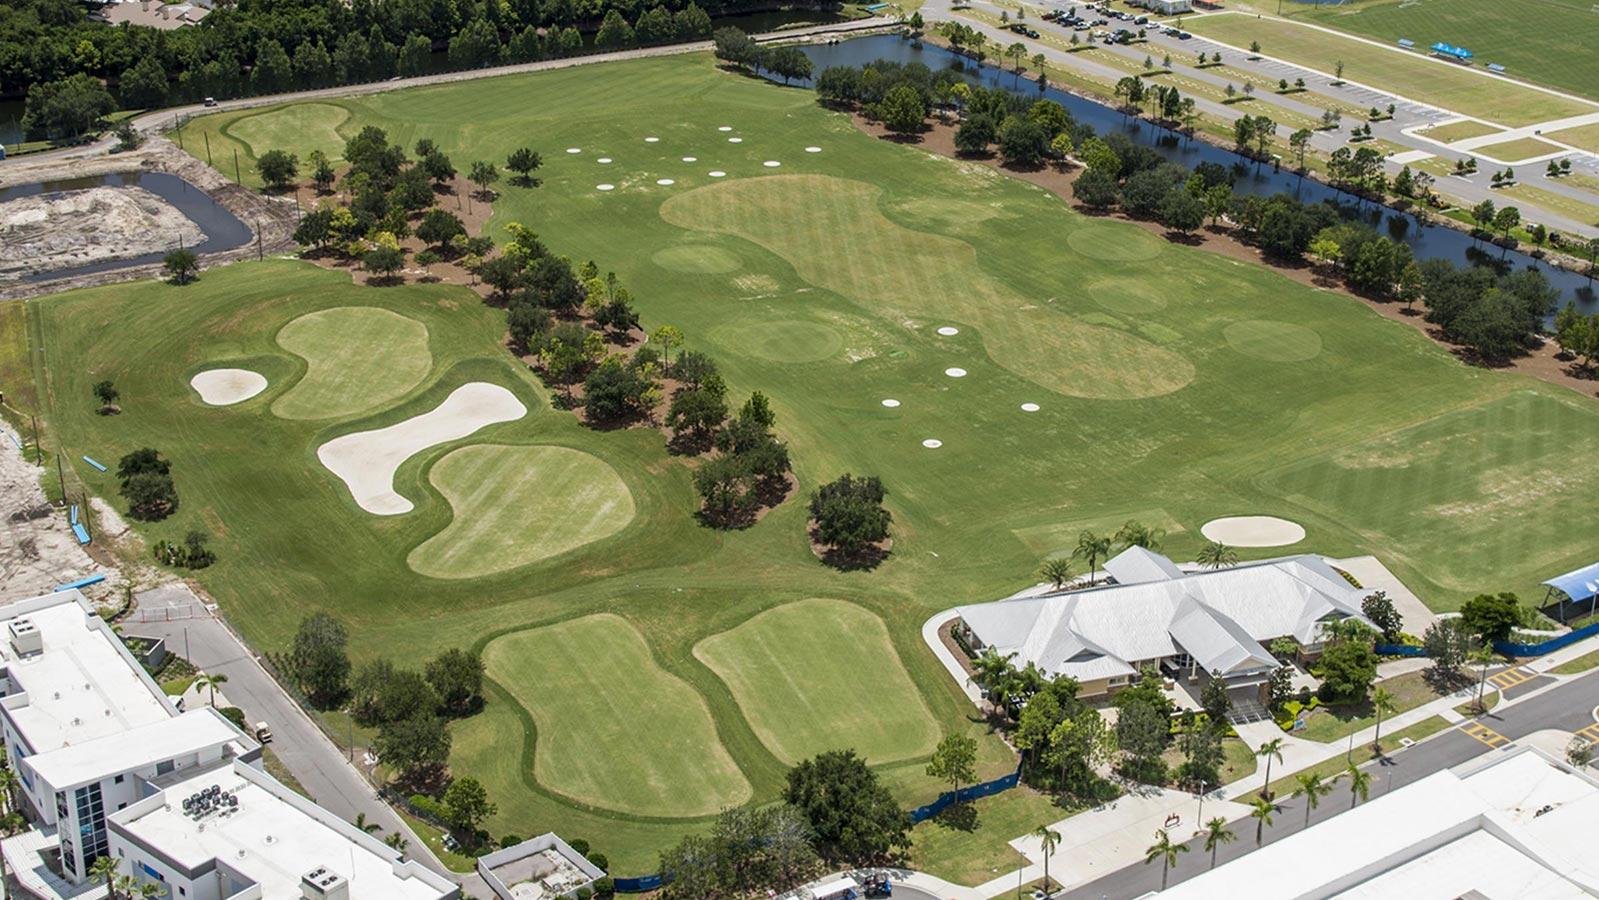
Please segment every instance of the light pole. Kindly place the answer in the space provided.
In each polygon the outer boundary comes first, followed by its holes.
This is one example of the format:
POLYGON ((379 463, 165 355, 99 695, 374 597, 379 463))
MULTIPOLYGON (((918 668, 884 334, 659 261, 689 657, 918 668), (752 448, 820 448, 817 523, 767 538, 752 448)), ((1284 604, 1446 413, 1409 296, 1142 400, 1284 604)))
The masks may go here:
POLYGON ((1198 810, 1196 815, 1196 819, 1194 833, 1198 834, 1203 825, 1203 818, 1202 814, 1204 797, 1207 784, 1203 779, 1199 784, 1200 788, 1198 796, 1198 810))

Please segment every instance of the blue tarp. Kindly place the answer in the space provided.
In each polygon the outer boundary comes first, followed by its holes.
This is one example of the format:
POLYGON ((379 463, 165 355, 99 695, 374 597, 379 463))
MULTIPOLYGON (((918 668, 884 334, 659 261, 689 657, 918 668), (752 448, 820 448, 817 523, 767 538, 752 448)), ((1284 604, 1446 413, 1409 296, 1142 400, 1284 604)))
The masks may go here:
POLYGON ((1436 53, 1453 57, 1458 59, 1465 60, 1472 58, 1472 52, 1464 48, 1455 46, 1442 42, 1437 42, 1430 47, 1436 53))
POLYGON ((90 543, 90 536, 82 524, 73 524, 72 529, 80 545, 85 545, 90 543))
POLYGON ((102 472, 108 471, 106 466, 86 455, 82 456, 82 458, 85 462, 102 472))
POLYGON ((70 507, 70 524, 75 525, 79 524, 79 507, 75 504, 70 507))
POLYGON ((60 585, 55 588, 53 592, 62 592, 77 589, 99 583, 104 582, 107 577, 103 574, 91 576, 71 582, 60 585))
POLYGON ((1587 600, 1599 593, 1599 561, 1577 570, 1554 577, 1543 582, 1544 584, 1562 591, 1573 601, 1587 600))

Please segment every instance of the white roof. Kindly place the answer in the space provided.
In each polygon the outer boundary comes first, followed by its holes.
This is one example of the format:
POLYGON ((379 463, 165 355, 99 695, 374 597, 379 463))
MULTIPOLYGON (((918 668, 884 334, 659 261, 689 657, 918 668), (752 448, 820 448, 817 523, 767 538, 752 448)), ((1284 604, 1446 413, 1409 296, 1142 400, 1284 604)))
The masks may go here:
POLYGON ((25 699, 14 695, 6 698, 5 707, 23 738, 36 754, 81 743, 172 718, 177 712, 78 591, 73 590, 0 606, 0 624, 22 616, 32 621, 42 638, 44 651, 19 659, 0 627, 0 665, 4 665, 16 687, 27 694, 25 699))
POLYGON ((1136 664, 1177 654, 1180 646, 1209 669, 1232 671, 1274 664, 1259 642, 1289 635, 1306 644, 1318 642, 1323 620, 1351 617, 1363 620, 1360 605, 1367 592, 1352 587, 1318 556, 1300 556, 1185 574, 1163 556, 1135 547, 1105 564, 1131 570, 1135 577, 1168 576, 1154 580, 959 607, 960 616, 983 644, 1003 654, 1015 653, 1017 666, 1031 662, 1048 673, 1068 675, 1085 681, 1133 671, 1136 664), (1174 626, 1194 647, 1175 638, 1174 626))
POLYGON ((1592 850, 1592 835, 1599 824, 1599 783, 1528 747, 1466 774, 1445 770, 1280 840, 1160 893, 1161 898, 1208 898, 1224 896, 1232 900, 1279 898, 1408 898, 1426 900, 1479 896, 1491 898, 1578 898, 1599 893, 1599 879, 1592 850))
POLYGON ((1130 584, 1169 580, 1182 577, 1184 573, 1168 557, 1139 546, 1132 546, 1104 563, 1104 569, 1118 584, 1130 584))
POLYGON ((455 886, 414 861, 401 863, 399 854, 292 792, 267 775, 243 763, 236 762, 161 781, 162 792, 111 816, 112 827, 185 867, 195 869, 215 860, 261 885, 262 900, 299 900, 301 876, 323 866, 347 880, 350 900, 430 900, 454 895, 455 886), (182 800, 213 785, 237 796, 238 806, 230 813, 208 813, 197 820, 182 811, 182 800))
POLYGON ((857 890, 860 886, 852 877, 844 876, 815 886, 809 889, 813 896, 820 898, 827 898, 848 890, 857 890))
POLYGON ((207 707, 179 715, 174 719, 150 723, 122 732, 28 757, 24 762, 56 790, 63 790, 115 774, 143 769, 191 754, 202 754, 201 762, 212 761, 221 757, 221 748, 240 737, 239 732, 219 714, 207 707))

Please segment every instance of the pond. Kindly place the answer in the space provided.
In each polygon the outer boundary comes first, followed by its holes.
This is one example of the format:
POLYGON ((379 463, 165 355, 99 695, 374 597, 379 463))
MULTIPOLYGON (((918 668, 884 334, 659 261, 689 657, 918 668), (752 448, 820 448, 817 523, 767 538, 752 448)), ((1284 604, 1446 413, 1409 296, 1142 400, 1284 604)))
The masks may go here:
MULTIPOLYGON (((191 249, 200 254, 230 250, 246 245, 255 237, 252 229, 209 195, 178 176, 165 173, 142 172, 115 174, 26 184, 0 189, 0 204, 23 197, 104 187, 136 186, 160 197, 197 225, 206 238, 191 249)), ((89 264, 65 267, 24 276, 22 280, 31 282, 96 273, 160 262, 165 253, 152 253, 138 256, 104 260, 89 264)))
MULTIPOLYGON (((1305 202, 1333 201, 1346 209, 1346 213, 1409 245, 1417 260, 1444 259, 1460 264, 1501 262, 1499 248, 1479 244, 1467 234, 1448 226, 1423 223, 1411 214, 1367 201, 1317 181, 1261 165, 1229 150, 1198 140, 1185 141, 1165 130, 1128 117, 1106 105, 1049 87, 1043 94, 1065 106, 1077 121, 1088 124, 1101 133, 1120 131, 1153 146, 1166 159, 1190 168, 1205 160, 1233 168, 1238 177, 1235 193, 1262 195, 1288 193, 1305 202)), ((1035 94, 1037 86, 991 66, 981 66, 944 48, 891 35, 878 35, 802 47, 818 72, 832 65, 859 66, 877 59, 922 63, 933 69, 959 68, 969 82, 1035 94)), ((1539 269, 1561 293, 1564 302, 1577 304, 1584 312, 1599 309, 1593 283, 1584 276, 1549 265, 1517 250, 1504 254, 1503 265, 1539 269)))

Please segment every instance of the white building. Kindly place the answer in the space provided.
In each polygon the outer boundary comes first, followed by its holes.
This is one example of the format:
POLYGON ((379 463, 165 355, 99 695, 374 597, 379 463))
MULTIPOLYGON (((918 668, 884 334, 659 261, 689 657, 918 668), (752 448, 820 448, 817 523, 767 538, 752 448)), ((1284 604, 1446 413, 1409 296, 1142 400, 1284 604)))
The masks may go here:
POLYGON ((1146 665, 1164 666, 1176 674, 1219 673, 1243 700, 1259 693, 1278 663, 1263 643, 1290 636, 1309 654, 1320 650, 1325 625, 1351 618, 1362 620, 1361 602, 1369 592, 1355 588, 1319 557, 1306 555, 1243 564, 1223 569, 1186 572, 1161 554, 1133 546, 1104 564, 1113 584, 960 607, 958 611, 967 641, 977 651, 991 647, 1002 655, 1012 654, 1017 667, 1031 663, 1047 674, 1076 677, 1085 697, 1105 693, 1127 684, 1146 665))
POLYGON ((1225 897, 1229 900, 1318 900, 1322 898, 1406 898, 1410 900, 1452 900, 1456 898, 1536 898, 1540 900, 1573 900, 1599 895, 1599 859, 1593 852, 1592 836, 1599 827, 1599 781, 1530 747, 1503 754, 1494 753, 1452 771, 1443 771, 1271 844, 1155 895, 1163 899, 1225 897))
POLYGON ((24 814, 34 825, 31 831, 0 843, 9 868, 25 890, 43 898, 103 896, 104 887, 93 884, 88 873, 98 857, 118 858, 124 875, 166 883, 169 896, 205 900, 303 897, 299 888, 283 889, 274 872, 285 867, 302 874, 323 865, 368 889, 344 895, 353 898, 456 897, 455 886, 287 790, 258 769, 261 747, 209 707, 181 713, 79 592, 67 591, 0 606, 0 732, 20 783, 24 814), (266 841, 256 853, 238 855, 229 847, 231 882, 224 882, 170 831, 141 832, 132 824, 167 808, 170 788, 200 780, 249 780, 260 793, 248 817, 230 813, 227 819, 253 819, 256 809, 281 808, 278 818, 297 834, 315 834, 322 840, 316 853, 307 853, 302 842, 266 841), (184 859, 175 880, 156 860, 184 859), (370 876, 379 859, 387 879, 370 876))
POLYGON ((1190 12, 1193 8, 1190 0, 1129 0, 1130 4, 1150 11, 1158 15, 1163 15, 1167 16, 1190 12))

